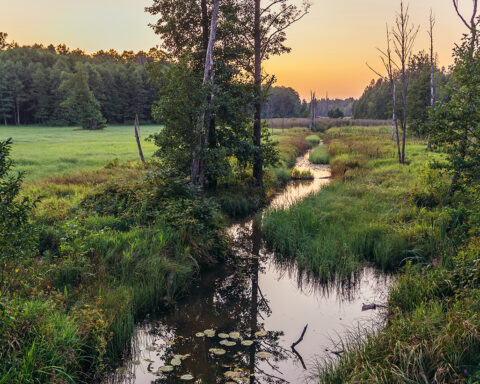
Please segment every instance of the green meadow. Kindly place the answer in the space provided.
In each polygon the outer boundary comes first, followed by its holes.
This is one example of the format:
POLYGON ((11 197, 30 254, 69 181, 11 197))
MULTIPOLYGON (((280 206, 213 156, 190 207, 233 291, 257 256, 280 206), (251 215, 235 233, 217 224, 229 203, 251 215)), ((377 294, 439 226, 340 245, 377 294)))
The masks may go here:
MULTIPOLYGON (((95 169, 103 166, 109 161, 118 159, 120 163, 139 159, 137 146, 132 126, 109 126, 103 130, 94 131, 82 130, 76 127, 48 127, 26 126, 17 127, 16 126, 0 127, 0 141, 11 137, 13 141, 12 156, 16 163, 16 169, 26 171, 25 181, 29 182, 52 176, 64 176, 71 175, 80 171, 95 169)), ((141 127, 141 142, 146 159, 150 158, 154 151, 154 144, 144 140, 151 134, 157 132, 162 127, 157 125, 141 127)))

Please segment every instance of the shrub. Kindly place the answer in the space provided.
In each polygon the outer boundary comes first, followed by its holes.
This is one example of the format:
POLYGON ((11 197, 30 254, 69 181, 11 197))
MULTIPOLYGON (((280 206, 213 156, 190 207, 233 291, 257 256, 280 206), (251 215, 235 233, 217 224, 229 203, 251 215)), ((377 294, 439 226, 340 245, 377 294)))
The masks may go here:
POLYGON ((329 158, 326 146, 321 145, 313 150, 310 154, 310 161, 315 164, 329 164, 329 158))

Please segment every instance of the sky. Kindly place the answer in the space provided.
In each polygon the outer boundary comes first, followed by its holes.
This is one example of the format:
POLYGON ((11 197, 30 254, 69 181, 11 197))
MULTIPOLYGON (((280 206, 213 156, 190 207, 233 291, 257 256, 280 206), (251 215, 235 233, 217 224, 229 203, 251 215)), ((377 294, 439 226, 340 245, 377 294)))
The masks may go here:
MULTIPOLYGON (((328 92, 330 98, 360 97, 366 86, 375 76, 367 66, 367 62, 374 68, 381 70, 381 65, 376 48, 384 48, 386 22, 392 24, 399 7, 399 0, 313 0, 313 5, 309 14, 288 30, 288 44, 292 49, 291 53, 270 59, 264 66, 267 72, 276 76, 278 85, 295 87, 302 98, 308 98, 311 90, 315 91, 318 97, 323 97, 328 92)), ((162 43, 147 24, 154 22, 155 18, 143 11, 145 7, 151 5, 151 0, 0 0, 0 31, 9 33, 9 41, 13 40, 22 45, 35 43, 54 44, 64 43, 71 48, 80 48, 90 53, 101 49, 130 50, 146 50, 162 43)), ((409 4, 412 22, 421 26, 414 50, 428 49, 429 45, 427 32, 429 13, 432 8, 436 17, 435 42, 441 66, 449 66, 452 62, 452 48, 461 38, 466 29, 456 15, 451 0, 411 0, 409 4)), ((459 0, 463 11, 468 13, 471 0, 459 0)))

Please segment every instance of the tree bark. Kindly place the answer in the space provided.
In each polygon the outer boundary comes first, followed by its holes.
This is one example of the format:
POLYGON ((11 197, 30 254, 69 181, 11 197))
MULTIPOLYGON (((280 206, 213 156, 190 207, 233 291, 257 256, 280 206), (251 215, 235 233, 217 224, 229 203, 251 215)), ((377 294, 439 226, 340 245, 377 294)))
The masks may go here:
MULTIPOLYGON (((204 144, 202 134, 205 130, 205 136, 208 137, 208 131, 209 127, 205 125, 205 120, 206 112, 204 107, 196 125, 196 143, 194 153, 192 157, 191 183, 197 185, 202 185, 200 179, 202 154, 204 144)), ((206 54, 203 82, 204 86, 210 83, 210 86, 213 86, 212 82, 213 78, 213 49, 216 37, 217 23, 219 8, 219 4, 220 0, 215 0, 212 13, 212 16, 208 46, 206 54)))
POLYGON ((261 72, 262 68, 261 45, 261 0, 254 0, 254 5, 255 7, 254 14, 254 79, 255 99, 256 97, 254 108, 254 144, 257 148, 253 166, 253 175, 256 185, 263 188, 263 159, 261 143, 261 119, 262 105, 261 101, 262 87, 262 74, 261 72))
POLYGON ((139 155, 141 160, 144 165, 145 163, 145 161, 142 149, 140 140, 138 126, 139 128, 139 123, 138 114, 136 114, 134 125, 134 128, 136 140, 139 152, 139 155))

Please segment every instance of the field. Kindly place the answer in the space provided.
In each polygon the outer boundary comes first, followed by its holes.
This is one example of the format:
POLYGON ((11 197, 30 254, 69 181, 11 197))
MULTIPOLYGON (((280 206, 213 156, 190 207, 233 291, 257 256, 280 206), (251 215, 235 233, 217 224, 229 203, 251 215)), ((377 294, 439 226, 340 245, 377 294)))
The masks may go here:
MULTIPOLYGON (((139 158, 133 127, 127 126, 110 126, 101 131, 87 131, 72 127, 7 127, 0 127, 0 139, 13 138, 13 144, 12 156, 16 163, 16 169, 26 171, 25 182, 35 181, 50 176, 60 176, 71 175, 78 172, 102 167, 109 161, 117 159, 122 163, 128 161, 135 160, 139 158)), ((153 143, 145 142, 145 138, 159 130, 161 126, 143 126, 141 130, 141 143, 146 158, 150 158, 154 151, 153 143)))

